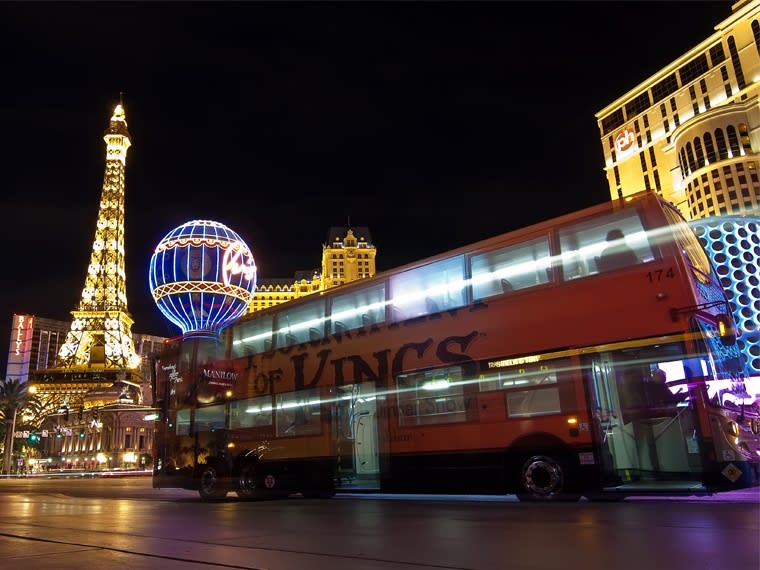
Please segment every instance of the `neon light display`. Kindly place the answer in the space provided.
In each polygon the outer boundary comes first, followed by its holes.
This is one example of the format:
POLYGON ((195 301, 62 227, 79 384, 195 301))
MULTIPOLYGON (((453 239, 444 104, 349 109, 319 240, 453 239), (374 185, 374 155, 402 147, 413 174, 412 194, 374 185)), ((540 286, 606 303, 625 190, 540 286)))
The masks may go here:
POLYGON ((634 131, 632 129, 626 128, 615 136, 614 142, 616 150, 620 153, 627 151, 634 143, 636 139, 634 131))
POLYGON ((760 217, 720 216, 691 221, 691 225, 715 265, 733 312, 739 331, 738 344, 744 356, 748 376, 756 378, 760 377, 760 309, 760 217))
POLYGON ((183 335, 202 336, 217 336, 220 330, 247 312, 248 305, 256 285, 256 266, 250 249, 238 234, 219 222, 204 220, 192 220, 170 231, 157 246, 151 258, 149 272, 149 286, 156 305, 165 317, 181 329, 183 335))

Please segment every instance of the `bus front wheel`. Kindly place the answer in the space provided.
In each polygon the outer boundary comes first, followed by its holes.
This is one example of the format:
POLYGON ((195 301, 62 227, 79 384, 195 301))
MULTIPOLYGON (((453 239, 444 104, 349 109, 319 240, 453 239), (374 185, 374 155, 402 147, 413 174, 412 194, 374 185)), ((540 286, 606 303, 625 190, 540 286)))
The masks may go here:
POLYGON ((205 500, 220 499, 226 497, 227 491, 223 488, 220 474, 216 467, 210 465, 205 468, 200 477, 199 492, 201 498, 205 500))
POLYGON ((248 464, 242 467, 238 478, 238 486, 236 493, 239 498, 246 499, 254 498, 257 489, 256 478, 256 471, 253 465, 248 464))
POLYGON ((566 480, 567 476, 561 462, 549 456, 543 455, 530 456, 521 466, 519 490, 516 495, 520 501, 537 501, 578 500, 580 496, 566 493, 566 480))

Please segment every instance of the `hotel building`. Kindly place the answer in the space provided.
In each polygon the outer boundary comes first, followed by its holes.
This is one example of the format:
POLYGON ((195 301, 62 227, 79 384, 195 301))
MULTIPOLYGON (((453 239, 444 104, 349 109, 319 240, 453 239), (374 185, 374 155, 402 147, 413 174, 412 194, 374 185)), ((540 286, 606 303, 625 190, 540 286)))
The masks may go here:
POLYGON ((732 5, 726 19, 716 24, 712 33, 697 45, 596 113, 611 199, 622 198, 645 189, 656 191, 677 207, 691 224, 716 265, 740 330, 739 343, 746 360, 748 376, 760 376, 760 181, 760 0, 743 0, 732 5))

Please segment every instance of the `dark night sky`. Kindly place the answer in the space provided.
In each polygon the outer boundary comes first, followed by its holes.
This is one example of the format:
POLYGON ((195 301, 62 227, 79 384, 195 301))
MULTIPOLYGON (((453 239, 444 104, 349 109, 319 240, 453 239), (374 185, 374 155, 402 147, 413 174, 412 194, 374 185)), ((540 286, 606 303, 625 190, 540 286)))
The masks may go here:
POLYGON ((711 34, 714 26, 731 14, 731 1, 634 2, 393 2, 232 2, 79 2, 0 2, 0 179, 5 260, 0 298, 0 369, 4 371, 13 312, 66 320, 79 301, 93 238, 104 169, 105 145, 101 137, 122 91, 132 143, 127 159, 126 188, 127 293, 135 331, 174 337, 178 332, 154 307, 147 283, 147 267, 154 247, 169 230, 193 218, 215 219, 239 233, 252 249, 261 277, 291 277, 297 270, 317 268, 329 226, 368 226, 378 250, 377 265, 382 270, 609 199, 595 113, 711 34), (519 200, 523 208, 504 203, 505 198, 519 200))

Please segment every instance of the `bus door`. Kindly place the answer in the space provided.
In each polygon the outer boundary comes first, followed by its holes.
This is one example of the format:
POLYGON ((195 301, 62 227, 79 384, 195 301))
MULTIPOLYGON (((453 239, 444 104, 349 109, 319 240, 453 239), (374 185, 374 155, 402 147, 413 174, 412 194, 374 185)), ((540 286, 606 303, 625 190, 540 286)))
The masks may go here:
POLYGON ((355 488, 378 489, 380 472, 378 439, 376 390, 373 381, 340 387, 337 410, 338 476, 340 488, 355 488))
POLYGON ((592 398, 597 399, 593 404, 599 411, 600 427, 604 432, 615 470, 625 482, 681 481, 690 485, 698 483, 701 465, 696 436, 694 413, 685 380, 677 344, 624 350, 594 355, 592 398))
POLYGON ((594 422, 594 429, 595 437, 598 442, 602 484, 606 485, 620 481, 619 474, 625 470, 634 466, 638 469, 638 460, 630 455, 633 453, 632 439, 631 435, 626 433, 621 421, 620 402, 615 379, 615 370, 609 352, 592 355, 589 380, 591 384, 588 390, 592 415, 594 422))

